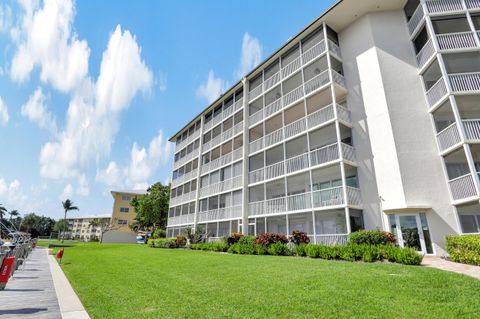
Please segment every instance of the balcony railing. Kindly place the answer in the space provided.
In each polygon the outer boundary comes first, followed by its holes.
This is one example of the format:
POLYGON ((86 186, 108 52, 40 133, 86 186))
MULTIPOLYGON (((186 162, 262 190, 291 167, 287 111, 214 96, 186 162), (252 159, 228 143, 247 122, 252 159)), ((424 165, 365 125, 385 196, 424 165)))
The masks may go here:
POLYGON ((172 188, 177 186, 184 182, 188 181, 193 178, 197 176, 198 170, 199 169, 195 169, 187 173, 172 180, 171 185, 172 188))
POLYGON ((473 178, 473 175, 469 173, 469 174, 464 175, 453 179, 448 182, 449 184, 453 200, 458 200, 467 198, 477 196, 475 185, 473 178))
MULTIPOLYGON (((328 70, 326 70, 309 80, 304 83, 305 93, 307 95, 321 87, 329 83, 330 77, 329 79, 329 74, 328 70)), ((290 103, 284 103, 287 105, 290 103)))
POLYGON ((243 98, 240 98, 239 100, 235 102, 234 106, 234 110, 237 111, 243 107, 243 98))
POLYGON ((258 97, 259 96, 263 93, 263 84, 261 84, 251 90, 250 91, 248 95, 249 95, 249 101, 251 101, 258 97))
POLYGON ((169 227, 171 226, 185 224, 189 224, 194 222, 194 214, 185 214, 187 215, 183 215, 171 217, 168 218, 168 222, 167 223, 169 227))
POLYGON ((455 12, 463 10, 462 0, 426 0, 427 10, 431 13, 442 13, 455 12))
POLYGON ((170 206, 174 206, 187 202, 194 200, 195 200, 196 196, 196 191, 192 191, 188 193, 186 193, 181 195, 170 199, 170 206))
POLYGON ((237 176, 232 178, 212 184, 201 188, 200 191, 200 197, 211 196, 209 195, 225 192, 241 187, 243 184, 243 180, 242 176, 237 176))
POLYGON ((453 92, 460 92, 464 93, 469 92, 476 92, 480 91, 480 72, 472 72, 470 73, 464 73, 450 74, 448 75, 451 85, 453 92))
POLYGON ((447 88, 444 80, 442 76, 426 93, 427 100, 429 104, 430 107, 434 106, 437 102, 441 100, 447 93, 447 88))
POLYGON ((285 138, 288 138, 295 135, 299 134, 303 132, 307 129, 306 124, 306 119, 307 118, 303 117, 285 126, 284 129, 285 138))
POLYGON ((474 32, 469 31, 467 32, 461 32, 442 34, 436 35, 440 50, 444 50, 458 49, 467 48, 472 48, 477 46, 474 32))
POLYGON ((480 0, 465 0, 466 7, 470 9, 480 9, 480 0))
POLYGON ((282 78, 285 78, 292 74, 296 71, 301 67, 301 57, 299 56, 296 58, 281 69, 282 78))
POLYGON ((435 52, 432 39, 429 39, 417 55, 417 60, 418 68, 422 68, 425 64, 435 53, 435 52))
POLYGON ((341 52, 340 48, 336 43, 329 39, 328 42, 329 46, 329 50, 339 58, 341 58, 341 52))
POLYGON ((305 51, 302 55, 302 59, 304 64, 305 64, 313 60, 324 52, 326 48, 325 45, 325 41, 323 40, 318 43, 309 49, 305 51))
POLYGON ((178 161, 174 162, 174 169, 176 169, 178 168, 192 159, 198 157, 199 153, 199 148, 198 148, 196 149, 195 149, 182 158, 181 157, 178 161))
POLYGON ((241 158, 243 153, 242 152, 242 148, 238 148, 232 152, 224 155, 216 159, 215 159, 208 163, 201 166, 201 174, 205 174, 205 173, 223 166, 228 164, 241 158))
POLYGON ((424 14, 423 8, 421 4, 419 4, 412 16, 408 22, 408 28, 410 32, 410 34, 413 34, 422 20, 423 20, 424 14))
POLYGON ((312 236, 315 244, 332 245, 343 245, 347 244, 349 236, 348 234, 326 234, 324 235, 318 235, 312 236))
POLYGON ((283 134, 283 128, 280 128, 268 134, 264 137, 264 143, 263 147, 267 147, 274 144, 279 142, 284 139, 283 134))
MULTIPOLYGON (((340 186, 331 188, 319 190, 311 192, 307 192, 261 201, 253 202, 249 203, 249 210, 248 215, 250 216, 274 214, 278 213, 319 208, 325 208, 345 205, 343 186, 340 186)), ((354 206, 361 206, 362 202, 359 188, 347 187, 348 204, 354 206)))
POLYGON ((215 209, 203 212, 199 212, 198 215, 198 222, 205 222, 212 221, 229 219, 238 218, 242 217, 242 205, 236 205, 238 206, 233 206, 215 209))
POLYGON ((277 71, 277 72, 264 81, 264 90, 266 91, 273 87, 280 82, 281 78, 281 71, 277 71))
POLYGON ((193 134, 189 136, 183 141, 178 144, 175 145, 175 153, 176 153, 192 142, 200 136, 200 130, 198 130, 193 133, 193 134))
POLYGON ((331 104, 325 107, 324 107, 319 110, 312 113, 307 116, 307 120, 308 128, 316 127, 316 126, 327 122, 333 119, 334 119, 334 113, 333 104, 331 104))
POLYGON ((462 120, 464 127, 466 138, 469 141, 479 141, 480 139, 480 119, 470 119, 466 120, 462 120))
MULTIPOLYGON (((286 174, 292 173, 300 170, 334 161, 339 159, 338 144, 334 143, 329 145, 301 154, 262 168, 249 172, 249 183, 255 183, 263 181, 265 179, 270 179, 286 174)), ((356 161, 353 147, 344 143, 341 143, 342 147, 342 154, 345 160, 355 163, 356 161)))
POLYGON ((460 135, 458 129, 456 122, 455 122, 450 125, 437 134, 437 138, 439 146, 439 148, 441 152, 455 145, 461 141, 460 135))

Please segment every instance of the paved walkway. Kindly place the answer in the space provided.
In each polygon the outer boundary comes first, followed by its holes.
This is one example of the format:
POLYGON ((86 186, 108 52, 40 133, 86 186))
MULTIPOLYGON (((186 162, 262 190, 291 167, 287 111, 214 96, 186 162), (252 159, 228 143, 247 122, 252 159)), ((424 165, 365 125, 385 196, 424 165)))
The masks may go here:
POLYGON ((480 280, 480 267, 471 265, 464 264, 453 262, 443 259, 439 257, 431 256, 425 256, 422 262, 422 265, 439 269, 447 271, 454 272, 462 274, 467 275, 480 280))
POLYGON ((47 258, 47 249, 36 248, 31 254, 26 261, 25 270, 20 269, 15 272, 13 277, 11 277, 4 291, 0 291, 0 319, 12 318, 39 319, 58 319, 62 318, 49 265, 47 258))

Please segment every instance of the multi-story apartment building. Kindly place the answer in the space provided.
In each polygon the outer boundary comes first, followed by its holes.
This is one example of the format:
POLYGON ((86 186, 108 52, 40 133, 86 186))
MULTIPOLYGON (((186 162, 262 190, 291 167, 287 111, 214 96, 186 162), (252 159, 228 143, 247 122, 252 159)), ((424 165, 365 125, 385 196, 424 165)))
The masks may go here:
POLYGON ((392 230, 401 246, 412 246, 426 254, 443 254, 446 234, 480 233, 480 144, 480 0, 340 0, 222 95, 170 139, 176 144, 167 235, 173 237, 187 227, 202 227, 214 240, 235 230, 254 235, 269 231, 289 234, 294 230, 306 231, 317 243, 345 243, 349 233, 359 228, 392 230))
POLYGON ((68 217, 67 219, 68 229, 70 233, 70 237, 73 238, 88 241, 92 239, 99 240, 102 234, 101 229, 103 225, 110 223, 111 215, 90 215, 88 216, 82 216, 68 217))

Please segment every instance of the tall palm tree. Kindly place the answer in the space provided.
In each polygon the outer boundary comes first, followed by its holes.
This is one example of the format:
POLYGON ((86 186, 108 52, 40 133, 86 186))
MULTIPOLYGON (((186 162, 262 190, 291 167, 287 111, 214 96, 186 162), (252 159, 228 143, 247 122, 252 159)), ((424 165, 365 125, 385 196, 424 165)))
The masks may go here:
POLYGON ((13 210, 8 213, 10 216, 10 222, 12 222, 14 217, 15 217, 19 216, 19 212, 17 210, 13 210))
POLYGON ((64 209, 64 231, 62 237, 62 244, 64 241, 64 239, 67 228, 67 222, 66 220, 67 212, 73 210, 79 210, 79 208, 73 205, 74 203, 70 199, 66 199, 62 204, 64 209))
POLYGON ((3 216, 6 212, 7 214, 7 210, 4 206, 3 207, 1 203, 0 205, 0 240, 2 237, 3 232, 2 230, 1 221, 3 220, 3 216))

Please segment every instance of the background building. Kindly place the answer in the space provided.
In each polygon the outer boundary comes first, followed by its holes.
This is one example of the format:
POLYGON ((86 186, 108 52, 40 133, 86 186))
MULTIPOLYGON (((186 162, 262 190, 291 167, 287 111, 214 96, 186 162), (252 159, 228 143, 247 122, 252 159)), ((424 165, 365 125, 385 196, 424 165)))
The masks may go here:
POLYGON ((227 91, 171 138, 176 144, 167 235, 174 236, 187 227, 199 226, 207 231, 213 241, 235 230, 255 235, 266 231, 288 233, 297 230, 305 231, 318 243, 345 243, 350 232, 360 228, 392 230, 401 246, 411 246, 426 254, 443 254, 446 234, 480 233, 479 181, 480 162, 480 87, 480 2, 476 0, 344 0, 338 2, 227 91))
POLYGON ((119 243, 135 243, 136 233, 130 229, 129 225, 135 222, 136 213, 134 207, 130 203, 134 197, 146 194, 146 191, 140 190, 128 190, 122 191, 112 190, 111 193, 114 201, 111 218, 111 229, 104 235, 104 242, 119 243))
POLYGON ((110 215, 90 215, 88 216, 81 216, 69 217, 67 218, 68 228, 70 235, 71 239, 76 239, 88 241, 93 240, 99 240, 101 236, 101 229, 102 225, 109 224, 111 217, 110 215))

